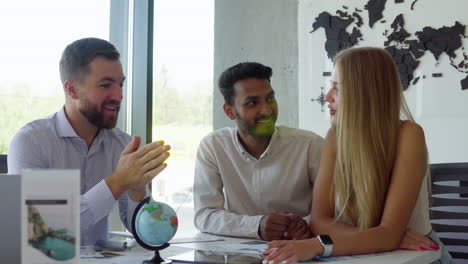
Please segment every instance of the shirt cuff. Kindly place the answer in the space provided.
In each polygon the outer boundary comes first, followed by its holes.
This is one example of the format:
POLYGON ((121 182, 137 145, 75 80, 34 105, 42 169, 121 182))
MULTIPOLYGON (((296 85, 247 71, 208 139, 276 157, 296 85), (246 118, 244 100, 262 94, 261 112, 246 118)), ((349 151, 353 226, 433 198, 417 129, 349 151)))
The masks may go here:
MULTIPOLYGON (((141 201, 137 202, 133 201, 128 192, 128 191, 126 192, 127 198, 127 229, 129 229, 132 233, 132 220, 134 212, 136 208, 141 201)), ((148 191, 147 189, 144 199, 148 197, 149 195, 148 191)))
POLYGON ((87 192, 83 195, 86 200, 88 206, 94 217, 94 223, 96 223, 105 217, 107 217, 112 211, 116 201, 113 195, 104 179, 97 184, 87 192))
POLYGON ((132 229, 132 225, 131 225, 134 212, 139 203, 132 200, 128 194, 127 192, 128 199, 127 197, 128 204, 127 202, 127 229, 130 229, 128 230, 133 231, 132 229))
POLYGON ((256 229, 252 230, 252 234, 251 237, 253 237, 257 239, 261 239, 260 235, 259 234, 259 228, 260 222, 263 216, 264 215, 259 215, 257 216, 253 216, 249 217, 248 222, 247 220, 248 224, 247 226, 251 226, 255 228, 256 229))
MULTIPOLYGON (((141 201, 139 202, 137 202, 133 201, 128 195, 128 209, 131 209, 128 211, 134 211, 134 210, 141 201)), ((145 198, 147 197, 146 195, 145 198)))
POLYGON ((306 221, 308 225, 309 224, 310 224, 311 215, 310 214, 304 217, 301 218, 306 221))

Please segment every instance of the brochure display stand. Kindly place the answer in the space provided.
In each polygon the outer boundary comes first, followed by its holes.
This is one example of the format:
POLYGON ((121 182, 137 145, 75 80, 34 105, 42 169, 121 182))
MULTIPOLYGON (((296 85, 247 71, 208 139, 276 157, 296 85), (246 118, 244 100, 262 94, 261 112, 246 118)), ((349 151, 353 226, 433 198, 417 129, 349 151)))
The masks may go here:
POLYGON ((65 264, 74 263, 79 263, 80 237, 79 223, 80 219, 80 174, 79 170, 24 170, 22 174, 22 194, 21 205, 22 209, 21 226, 21 241, 22 263, 26 264, 59 263, 65 264))

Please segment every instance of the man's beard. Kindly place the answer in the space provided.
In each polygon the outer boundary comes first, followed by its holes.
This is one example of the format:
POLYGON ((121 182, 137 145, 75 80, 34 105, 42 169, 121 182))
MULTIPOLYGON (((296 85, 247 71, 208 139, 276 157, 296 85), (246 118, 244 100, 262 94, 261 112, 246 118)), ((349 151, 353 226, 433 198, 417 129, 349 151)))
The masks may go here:
POLYGON ((84 104, 79 109, 80 112, 88 121, 90 123, 98 128, 113 128, 116 126, 118 113, 119 112, 120 104, 118 101, 112 100, 103 102, 101 109, 103 109, 105 104, 110 104, 118 106, 115 117, 108 118, 106 119, 103 110, 99 111, 97 105, 92 103, 85 99, 84 100, 84 104))
POLYGON ((235 111, 237 118, 237 123, 240 129, 246 132, 250 135, 256 137, 270 137, 273 135, 275 128, 275 124, 277 117, 277 113, 272 113, 272 114, 268 116, 264 116, 256 120, 255 124, 249 124, 246 120, 242 118, 240 114, 239 114, 236 109, 235 111), (271 122, 265 123, 259 123, 258 120, 266 119, 268 118, 272 118, 271 122))

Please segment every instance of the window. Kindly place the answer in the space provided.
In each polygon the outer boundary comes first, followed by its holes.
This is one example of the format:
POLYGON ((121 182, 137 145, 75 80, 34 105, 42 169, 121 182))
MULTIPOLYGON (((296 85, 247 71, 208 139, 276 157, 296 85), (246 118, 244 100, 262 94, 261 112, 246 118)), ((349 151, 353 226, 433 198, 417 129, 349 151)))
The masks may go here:
POLYGON ((153 182, 153 198, 159 201, 166 202, 176 210, 179 217, 179 227, 178 234, 194 230, 193 219, 193 199, 192 190, 196 153, 200 140, 212 130, 213 81, 214 1, 155 1, 154 11, 153 111, 153 140, 163 139, 168 144, 172 145, 171 156, 168 161, 168 166, 153 182))
POLYGON ((44 118, 53 113, 59 111, 64 102, 64 95, 59 75, 59 60, 62 52, 66 45, 77 39, 85 37, 96 37, 109 40, 109 1, 82 0, 75 1, 49 0, 47 1, 3 1, 0 8, 0 25, 2 25, 2 33, 0 37, 0 70, 1 74, 0 85, 0 154, 7 154, 10 140, 20 128, 27 123, 36 119, 44 118))

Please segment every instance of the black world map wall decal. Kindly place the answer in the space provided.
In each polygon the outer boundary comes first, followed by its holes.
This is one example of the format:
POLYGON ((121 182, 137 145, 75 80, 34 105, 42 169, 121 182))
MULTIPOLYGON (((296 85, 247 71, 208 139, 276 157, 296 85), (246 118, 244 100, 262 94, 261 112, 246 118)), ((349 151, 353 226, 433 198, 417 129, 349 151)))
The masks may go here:
MULTIPOLYGON (((363 7, 352 7, 348 5, 336 10, 336 15, 323 11, 313 19, 311 34, 316 34, 315 31, 320 28, 324 28, 326 40, 325 47, 328 58, 332 59, 339 51, 355 46, 366 39, 361 30, 364 23, 362 17, 368 15, 370 28, 374 29, 377 22, 392 21, 390 28, 382 33, 387 38, 382 45, 391 55, 399 71, 402 85, 404 90, 408 89, 410 85, 415 85, 421 76, 416 76, 415 70, 420 66, 421 58, 429 53, 435 58, 437 67, 441 54, 446 54, 450 61, 450 65, 454 70, 464 74, 460 82, 460 88, 468 91, 468 57, 462 41, 468 38, 466 34, 466 25, 454 20, 452 24, 436 27, 425 26, 414 32, 408 32, 405 28, 405 18, 411 19, 410 12, 407 17, 405 14, 399 14, 392 18, 384 18, 385 6, 388 0, 369 0, 363 7)), ((411 12, 418 7, 417 0, 413 0, 411 6, 411 12)), ((394 1, 401 4, 404 0, 394 1)), ((312 100, 318 102, 318 98, 312 100)))

